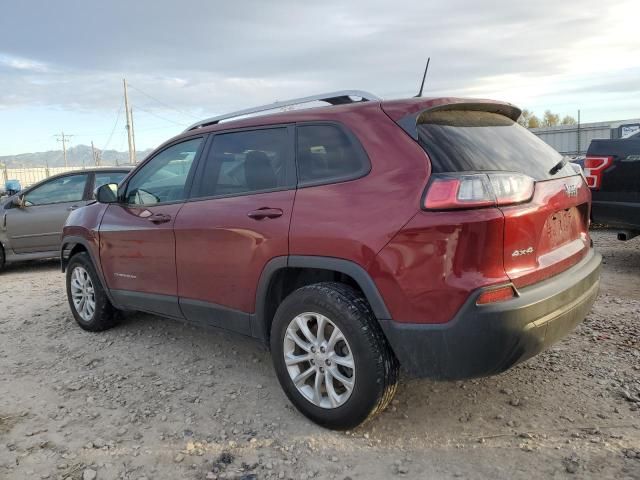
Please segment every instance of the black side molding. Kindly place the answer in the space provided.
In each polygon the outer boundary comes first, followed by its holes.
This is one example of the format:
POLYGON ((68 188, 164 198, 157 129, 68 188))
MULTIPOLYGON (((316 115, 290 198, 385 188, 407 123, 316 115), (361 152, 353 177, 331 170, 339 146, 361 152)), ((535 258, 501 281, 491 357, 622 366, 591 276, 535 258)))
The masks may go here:
POLYGON ((235 332, 247 336, 252 336, 251 314, 209 302, 183 298, 179 298, 178 302, 182 313, 187 321, 191 324, 219 328, 235 332))
POLYGON ((271 281, 277 271, 287 267, 289 257, 285 256, 281 256, 272 258, 265 266, 261 274, 256 291, 255 313, 251 314, 250 323, 251 336, 264 342, 268 339, 267 323, 264 317, 266 303, 266 299, 271 281))
POLYGON ((127 309, 156 314, 171 318, 180 319, 184 318, 180 308, 177 296, 166 295, 113 289, 110 292, 118 305, 122 305, 127 309))
POLYGON ((391 320, 391 316, 377 287, 364 268, 352 261, 332 257, 312 256, 282 256, 271 259, 264 267, 257 286, 255 309, 254 313, 247 313, 212 303, 172 296, 120 290, 110 290, 104 280, 100 265, 93 256, 87 241, 81 237, 67 237, 61 249, 62 268, 63 272, 69 259, 64 256, 79 243, 85 247, 95 266, 101 281, 110 300, 116 308, 137 310, 177 319, 186 320, 192 323, 216 327, 237 332, 265 342, 268 338, 267 323, 265 316, 266 308, 266 301, 272 279, 279 270, 290 268, 309 268, 339 272, 349 276, 355 281, 363 292, 378 320, 391 320))
POLYGON ((309 268, 334 271, 340 272, 353 278, 365 295, 374 313, 379 320, 390 320, 391 316, 377 287, 367 272, 359 265, 354 262, 340 258, 317 256, 304 256, 293 255, 276 257, 272 259, 266 264, 260 277, 256 293, 256 306, 255 311, 251 316, 251 336, 265 342, 268 337, 267 322, 265 316, 266 299, 271 281, 277 271, 286 268, 309 268))
POLYGON ((378 319, 391 319, 391 316, 377 287, 367 272, 359 265, 354 262, 338 258, 317 256, 289 256, 288 266, 295 268, 313 268, 337 271, 345 274, 353 278, 357 283, 365 295, 374 313, 378 319))

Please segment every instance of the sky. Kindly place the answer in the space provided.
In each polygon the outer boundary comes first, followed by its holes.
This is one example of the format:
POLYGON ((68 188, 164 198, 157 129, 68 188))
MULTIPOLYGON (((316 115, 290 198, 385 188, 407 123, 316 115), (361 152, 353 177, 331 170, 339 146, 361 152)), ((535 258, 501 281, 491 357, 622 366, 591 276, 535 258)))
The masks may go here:
POLYGON ((158 145, 201 118, 274 101, 343 89, 363 89, 387 99, 415 96, 428 55, 431 62, 424 95, 478 97, 508 101, 541 115, 547 109, 576 117, 580 108, 582 122, 640 118, 640 37, 637 24, 640 13, 639 1, 568 0, 552 1, 449 0, 445 2, 419 0, 283 1, 241 0, 230 2, 207 0, 112 0, 108 2, 93 0, 4 0, 0 17, 0 155, 60 149, 55 133, 72 134, 70 146, 94 142, 97 148, 126 150, 122 78, 128 79, 138 151, 158 145))

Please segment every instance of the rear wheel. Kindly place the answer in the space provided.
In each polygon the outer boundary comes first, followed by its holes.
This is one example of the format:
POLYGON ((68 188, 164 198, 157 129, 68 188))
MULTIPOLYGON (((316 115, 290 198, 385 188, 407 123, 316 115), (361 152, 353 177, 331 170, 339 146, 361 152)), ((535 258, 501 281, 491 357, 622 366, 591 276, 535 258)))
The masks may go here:
POLYGON ((83 252, 73 256, 68 263, 66 279, 67 294, 70 307, 76 322, 84 329, 90 331, 102 331, 113 327, 119 319, 119 311, 113 307, 105 292, 92 262, 87 253, 83 252))
POLYGON ((366 300, 354 289, 344 284, 328 282, 302 287, 294 292, 282 302, 275 315, 271 333, 271 347, 275 369, 282 387, 291 401, 305 416, 325 427, 335 429, 347 429, 355 427, 384 409, 392 399, 396 389, 398 376, 398 364, 386 341, 366 300))
POLYGON ((5 254, 3 246, 0 243, 0 270, 1 272, 4 268, 5 264, 5 254))

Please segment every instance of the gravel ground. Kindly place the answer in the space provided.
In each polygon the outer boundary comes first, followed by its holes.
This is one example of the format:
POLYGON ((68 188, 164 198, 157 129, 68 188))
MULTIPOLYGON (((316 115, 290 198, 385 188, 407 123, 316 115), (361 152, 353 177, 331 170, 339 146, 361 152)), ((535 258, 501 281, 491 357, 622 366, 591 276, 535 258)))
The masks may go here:
POLYGON ((0 277, 0 479, 247 479, 508 478, 640 478, 640 238, 618 243, 613 232, 595 231, 594 242, 605 258, 602 292, 592 312, 576 332, 550 350, 504 374, 487 379, 448 383, 403 378, 393 406, 374 420, 352 432, 337 433, 321 429, 299 415, 279 388, 267 351, 251 340, 215 331, 202 330, 146 314, 131 315, 118 328, 99 334, 86 333, 76 326, 69 311, 57 263, 48 262, 9 267, 0 277))

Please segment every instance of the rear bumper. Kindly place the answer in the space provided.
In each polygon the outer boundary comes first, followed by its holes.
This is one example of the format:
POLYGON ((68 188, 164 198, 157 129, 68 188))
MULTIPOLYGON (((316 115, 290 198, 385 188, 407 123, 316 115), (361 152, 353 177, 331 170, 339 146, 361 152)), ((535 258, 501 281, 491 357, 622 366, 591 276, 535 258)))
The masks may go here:
POLYGON ((445 324, 409 324, 386 320, 379 321, 397 357, 405 369, 413 375, 440 379, 463 379, 497 374, 535 355, 567 335, 585 318, 597 296, 599 286, 601 255, 591 249, 586 258, 568 270, 540 283, 518 290, 518 297, 511 300, 477 307, 476 300, 483 290, 473 293, 453 319, 445 324))

